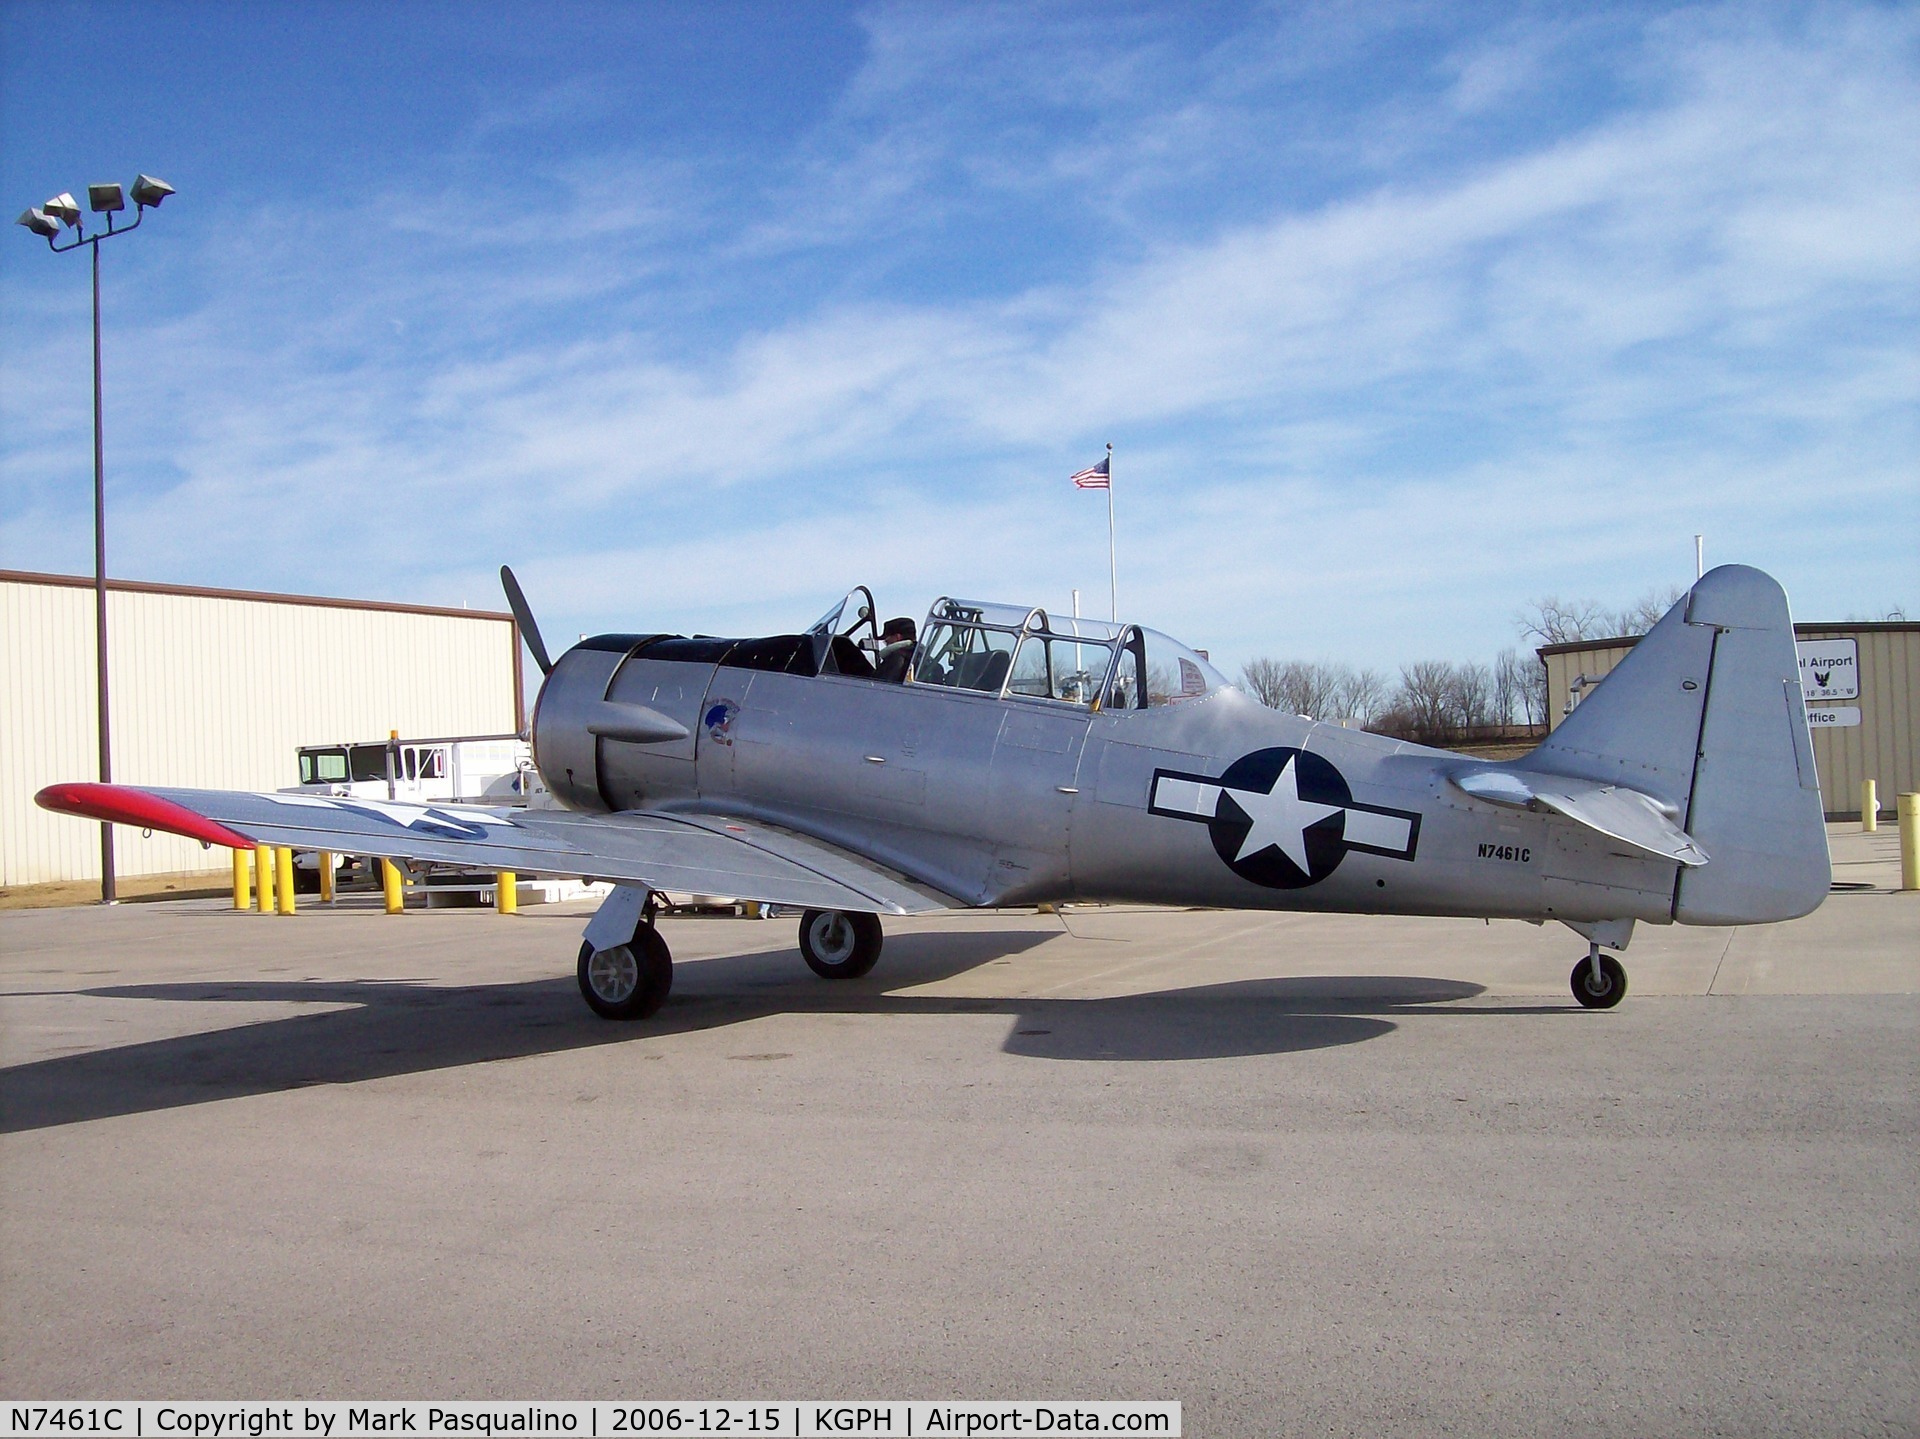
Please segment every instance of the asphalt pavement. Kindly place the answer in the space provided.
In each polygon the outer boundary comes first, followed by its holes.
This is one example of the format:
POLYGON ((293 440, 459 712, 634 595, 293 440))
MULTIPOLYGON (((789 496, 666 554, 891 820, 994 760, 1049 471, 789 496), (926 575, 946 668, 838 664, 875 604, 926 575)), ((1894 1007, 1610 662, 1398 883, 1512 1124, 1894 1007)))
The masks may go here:
POLYGON ((583 910, 408 912, 305 906, 295 918, 233 913, 212 900, 0 914, 0 1393, 9 1398, 1179 1399, 1189 1435, 1873 1435, 1920 1433, 1920 899, 1891 892, 1891 838, 1835 829, 1837 893, 1808 920, 1750 931, 1641 929, 1625 957, 1632 987, 1617 1011, 1577 1009, 1566 974, 1585 947, 1565 930, 1506 923, 1111 909, 891 920, 881 965, 863 980, 827 984, 800 963, 792 920, 666 919, 676 992, 654 1021, 615 1026, 587 1013, 571 975, 583 910))

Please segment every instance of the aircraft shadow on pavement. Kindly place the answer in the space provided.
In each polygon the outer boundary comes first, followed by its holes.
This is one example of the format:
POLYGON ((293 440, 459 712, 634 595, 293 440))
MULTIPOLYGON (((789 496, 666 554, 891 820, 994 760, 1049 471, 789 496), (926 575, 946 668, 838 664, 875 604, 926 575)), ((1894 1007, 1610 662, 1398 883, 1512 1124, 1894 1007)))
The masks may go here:
POLYGON ((665 1038, 788 1013, 906 1015, 997 1014, 1014 1021, 1002 1051, 1029 1058, 1115 1062, 1211 1059, 1305 1051, 1374 1039, 1398 1027, 1389 1017, 1478 996, 1482 986, 1438 979, 1370 977, 1256 980, 1109 998, 997 998, 902 993, 1044 942, 1045 932, 978 932, 890 937, 880 969, 862 980, 828 983, 813 977, 793 949, 689 962, 664 1010, 637 1024, 608 1023, 586 1011, 572 975, 519 983, 448 986, 409 981, 227 981, 107 986, 79 991, 93 997, 181 1002, 288 1002, 350 1006, 44 1059, 0 1070, 0 1134, 18 1132, 327 1084, 345 1084, 493 1061, 665 1038))

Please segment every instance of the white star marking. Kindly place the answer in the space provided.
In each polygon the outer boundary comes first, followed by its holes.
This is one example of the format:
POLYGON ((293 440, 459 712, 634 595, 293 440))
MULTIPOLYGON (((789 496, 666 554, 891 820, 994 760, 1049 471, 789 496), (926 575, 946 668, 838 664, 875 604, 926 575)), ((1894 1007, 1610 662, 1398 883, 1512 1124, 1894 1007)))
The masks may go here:
POLYGON ((1231 788, 1225 790, 1253 822, 1235 859, 1236 864, 1268 848, 1277 847, 1302 873, 1311 873, 1304 841, 1304 831, 1327 816, 1342 812, 1342 806, 1304 801, 1298 796, 1295 757, 1290 757, 1268 793, 1231 788))
POLYGON ((380 800, 281 794, 258 795, 277 805, 333 810, 349 813, 376 813, 404 827, 413 828, 449 823, 512 828, 518 827, 510 817, 484 810, 452 806, 423 806, 409 803, 380 800))

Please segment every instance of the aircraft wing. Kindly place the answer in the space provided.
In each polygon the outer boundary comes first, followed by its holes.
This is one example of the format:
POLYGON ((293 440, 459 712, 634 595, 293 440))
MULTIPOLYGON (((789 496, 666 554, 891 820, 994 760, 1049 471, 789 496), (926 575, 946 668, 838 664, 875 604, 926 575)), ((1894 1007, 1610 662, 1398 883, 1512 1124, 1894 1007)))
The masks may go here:
POLYGON ((1454 775, 1453 784, 1470 795, 1508 808, 1547 810, 1640 851, 1690 867, 1706 865, 1708 856, 1695 839, 1682 830, 1654 798, 1626 787, 1538 771, 1490 768, 1454 775))
POLYGON ((595 816, 560 810, 424 805, 282 793, 254 793, 75 783, 50 786, 36 797, 41 807, 80 816, 156 829, 237 848, 260 844, 388 858, 449 863, 487 869, 616 880, 661 890, 713 894, 805 907, 903 915, 959 907, 958 902, 842 848, 764 823, 707 814, 640 811, 595 816))

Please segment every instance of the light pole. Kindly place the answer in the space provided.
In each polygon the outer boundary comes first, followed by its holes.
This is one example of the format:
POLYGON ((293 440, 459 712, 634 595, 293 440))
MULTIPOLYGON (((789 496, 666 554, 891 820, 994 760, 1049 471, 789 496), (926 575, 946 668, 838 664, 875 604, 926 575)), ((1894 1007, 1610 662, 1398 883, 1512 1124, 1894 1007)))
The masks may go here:
MULTIPOLYGON (((96 184, 88 187, 90 210, 106 216, 106 230, 87 237, 81 212, 71 193, 63 193, 22 213, 16 222, 46 239, 53 252, 62 253, 86 246, 92 249, 93 408, 97 706, 100 783, 111 782, 111 751, 109 719, 104 477, 101 393, 101 345, 99 285, 99 242, 114 235, 129 233, 139 226, 147 208, 156 207, 175 190, 163 181, 141 173, 129 189, 137 211, 133 223, 116 228, 114 216, 124 212, 126 197, 119 184, 96 184), (72 233, 66 244, 58 243, 63 227, 72 233)), ((101 900, 109 905, 117 900, 111 823, 101 824, 101 900)))

